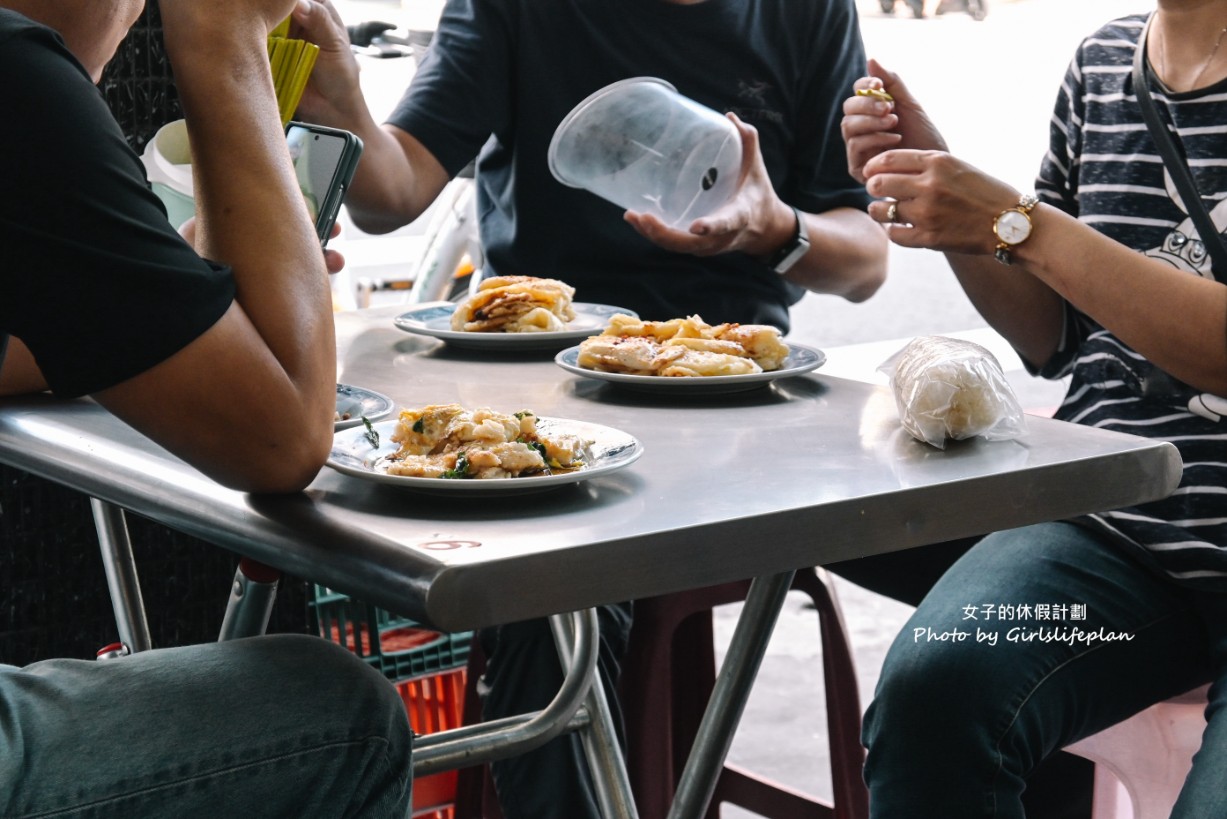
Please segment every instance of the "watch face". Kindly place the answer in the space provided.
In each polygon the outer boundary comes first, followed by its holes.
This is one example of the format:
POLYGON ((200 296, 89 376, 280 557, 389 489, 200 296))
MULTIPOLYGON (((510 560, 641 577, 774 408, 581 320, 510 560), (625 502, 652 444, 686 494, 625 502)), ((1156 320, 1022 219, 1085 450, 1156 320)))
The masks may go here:
POLYGON ((1017 210, 1007 210, 998 216, 995 226, 995 231, 999 239, 1006 244, 1013 245, 1019 244, 1029 236, 1033 225, 1027 215, 1017 210))

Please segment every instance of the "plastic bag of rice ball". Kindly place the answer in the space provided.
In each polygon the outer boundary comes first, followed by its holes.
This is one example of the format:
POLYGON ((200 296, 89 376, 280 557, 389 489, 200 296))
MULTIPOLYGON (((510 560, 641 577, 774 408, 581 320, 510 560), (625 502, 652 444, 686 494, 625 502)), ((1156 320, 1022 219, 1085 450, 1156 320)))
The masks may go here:
POLYGON ((980 436, 988 440, 1006 440, 1016 438, 1025 433, 1024 413, 997 360, 989 350, 972 342, 940 336, 917 337, 878 368, 889 377, 902 425, 914 438, 943 449, 947 440, 959 440, 980 436))

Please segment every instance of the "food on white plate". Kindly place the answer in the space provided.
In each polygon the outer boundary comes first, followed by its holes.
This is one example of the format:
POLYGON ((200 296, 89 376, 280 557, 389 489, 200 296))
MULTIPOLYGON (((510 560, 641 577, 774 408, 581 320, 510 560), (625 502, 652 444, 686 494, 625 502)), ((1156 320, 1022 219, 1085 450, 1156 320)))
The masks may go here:
POLYGON ((400 448, 384 460, 385 471, 390 475, 436 478, 477 479, 510 478, 555 474, 582 469, 588 459, 588 443, 576 435, 555 432, 543 433, 538 427, 538 417, 526 410, 507 415, 488 408, 468 410, 458 404, 443 404, 414 409, 403 409, 391 438, 400 448))
POLYGON ((526 276, 499 276, 482 281, 476 293, 458 303, 451 319, 451 328, 457 331, 518 333, 563 331, 567 322, 575 318, 572 303, 575 291, 573 287, 559 280, 526 276))
POLYGON ((728 323, 712 326, 696 315, 665 321, 648 321, 622 314, 616 314, 602 333, 582 341, 576 361, 579 367, 605 372, 670 377, 695 377, 751 374, 781 369, 789 354, 789 348, 783 341, 777 328, 771 326, 728 323))

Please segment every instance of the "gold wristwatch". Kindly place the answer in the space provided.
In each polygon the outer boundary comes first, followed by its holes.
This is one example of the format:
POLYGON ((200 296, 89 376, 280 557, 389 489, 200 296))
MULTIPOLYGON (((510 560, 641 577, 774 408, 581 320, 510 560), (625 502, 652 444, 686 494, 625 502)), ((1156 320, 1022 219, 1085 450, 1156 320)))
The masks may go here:
POLYGON ((1030 214, 1038 202, 1038 198, 1031 194, 1022 194, 1016 207, 1004 210, 994 220, 993 231, 998 241, 994 253, 996 259, 1007 266, 1013 263, 1009 252, 1028 238, 1031 234, 1033 225, 1030 214))

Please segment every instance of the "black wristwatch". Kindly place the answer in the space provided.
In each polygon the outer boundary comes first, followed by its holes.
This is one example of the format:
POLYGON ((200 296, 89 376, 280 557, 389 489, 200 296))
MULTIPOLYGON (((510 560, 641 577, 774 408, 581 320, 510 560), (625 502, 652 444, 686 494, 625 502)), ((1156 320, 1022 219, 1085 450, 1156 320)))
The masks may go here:
POLYGON ((792 209, 796 218, 796 227, 793 237, 778 251, 769 259, 768 266, 778 274, 783 275, 805 256, 810 247, 810 243, 802 214, 794 207, 792 209))

